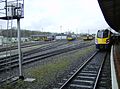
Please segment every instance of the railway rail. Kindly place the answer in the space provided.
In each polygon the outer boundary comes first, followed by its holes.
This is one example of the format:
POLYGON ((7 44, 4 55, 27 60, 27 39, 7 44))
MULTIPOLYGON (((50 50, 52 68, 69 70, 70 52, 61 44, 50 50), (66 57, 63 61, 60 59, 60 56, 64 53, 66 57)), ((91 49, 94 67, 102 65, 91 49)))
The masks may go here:
MULTIPOLYGON (((23 64, 25 64, 35 61, 50 57, 56 55, 67 52, 75 50, 79 48, 85 47, 93 45, 94 44, 89 44, 87 45, 82 45, 84 46, 76 45, 77 46, 74 45, 66 47, 59 48, 57 49, 53 49, 48 51, 44 51, 42 54, 40 51, 32 55, 28 54, 30 55, 23 56, 23 64)), ((0 71, 4 71, 4 70, 18 66, 18 57, 16 54, 15 56, 9 57, 7 58, 7 62, 5 59, 0 61, 0 71), (7 69, 6 67, 7 65, 7 69)))
MULTIPOLYGON (((83 46, 77 45, 76 46, 74 45, 66 47, 62 48, 64 47, 54 50, 56 49, 53 50, 52 48, 52 51, 46 52, 46 51, 42 54, 38 53, 35 55, 36 54, 29 56, 23 57, 23 65, 36 61, 41 60, 45 58, 46 58, 57 55, 71 51, 81 48, 86 47, 93 45, 94 44, 89 44, 85 45, 81 45, 83 46)), ((4 63, 1 63, 0 66, 0 72, 3 72, 7 70, 8 71, 13 68, 17 67, 18 65, 18 59, 13 59, 15 60, 12 59, 8 59, 11 60, 4 63), (7 68, 6 66, 7 64, 7 68)), ((6 81, 8 79, 2 79, 0 82, 1 83, 6 81)), ((10 77, 9 81, 11 79, 10 77)))
MULTIPOLYGON (((53 43, 54 42, 52 41, 53 42, 49 41, 49 42, 42 41, 40 42, 35 42, 23 43, 21 44, 21 48, 24 48, 34 46, 45 44, 53 43)), ((8 45, 4 47, 0 47, 0 52, 2 52, 8 50, 14 50, 18 48, 19 47, 15 44, 16 45, 8 45)), ((58 42, 60 41, 55 41, 54 43, 57 42, 58 42)))
MULTIPOLYGON (((104 61, 105 62, 108 55, 108 53, 106 52, 97 52, 95 53, 85 62, 78 68, 72 72, 68 75, 70 77, 63 79, 63 81, 59 83, 58 84, 57 88, 53 88, 56 89, 101 89, 101 87, 98 87, 98 84, 99 86, 101 81, 104 82, 106 82, 99 79, 101 79, 101 72, 104 65, 104 61)), ((102 88, 108 89, 110 88, 106 88, 105 86, 102 86, 102 88)))
MULTIPOLYGON (((37 49, 33 49, 33 50, 23 53, 23 57, 25 57, 25 58, 23 58, 23 60, 29 60, 29 57, 31 59, 32 58, 38 57, 40 55, 41 56, 47 55, 47 53, 43 53, 42 55, 40 52, 42 52, 42 51, 50 50, 50 49, 56 48, 56 47, 66 44, 66 42, 62 42, 62 43, 56 43, 56 44, 52 44, 47 46, 44 46, 44 47, 38 49, 38 48, 37 49), (37 54, 37 55, 34 55, 34 54, 37 54), (34 56, 31 56, 31 55, 34 55, 34 56), (40 54, 41 54, 41 55, 40 54)), ((0 58, 0 71, 2 71, 5 68, 5 66, 7 66, 7 65, 11 65, 16 63, 18 63, 18 60, 17 60, 18 59, 18 54, 12 55, 10 56, 0 58), (3 69, 2 69, 3 68, 3 69)), ((13 65, 14 66, 14 65, 13 65)), ((9 67, 8 68, 9 68, 9 67)))
MULTIPOLYGON (((52 43, 48 45, 42 46, 38 48, 38 47, 31 50, 27 50, 25 51, 23 50, 23 53, 22 52, 23 56, 28 56, 28 55, 34 54, 34 53, 37 53, 37 52, 42 52, 42 51, 48 50, 56 47, 59 46, 66 44, 66 42, 61 42, 61 43, 60 42, 57 42, 52 44, 52 43)), ((5 61, 5 59, 8 59, 11 58, 11 59, 18 58, 18 53, 15 52, 13 52, 13 54, 11 53, 11 55, 7 55, 7 56, 3 57, 0 58, 0 63, 5 61), (16 53, 16 54, 15 54, 16 53)), ((5 54, 3 54, 3 55, 7 54, 5 53, 5 54)), ((29 49, 29 48, 28 49, 29 49)), ((12 52, 12 51, 11 51, 12 52)))

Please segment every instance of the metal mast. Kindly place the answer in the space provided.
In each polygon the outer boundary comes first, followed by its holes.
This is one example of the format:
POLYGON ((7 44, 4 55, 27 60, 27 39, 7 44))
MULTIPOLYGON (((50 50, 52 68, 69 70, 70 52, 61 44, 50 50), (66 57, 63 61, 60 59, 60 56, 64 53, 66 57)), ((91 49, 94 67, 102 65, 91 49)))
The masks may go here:
POLYGON ((4 5, 2 6, 6 8, 4 8, 0 9, 0 13, 2 13, 4 14, 0 15, 0 19, 7 20, 11 19, 11 20, 13 19, 17 19, 17 23, 18 37, 18 48, 19 60, 18 58, 19 62, 19 79, 24 79, 22 69, 22 55, 21 46, 21 42, 20 27, 20 19, 23 18, 24 18, 24 0, 11 0, 13 1, 10 0, 6 0, 3 2, 0 3, 4 3, 0 6, 4 5))

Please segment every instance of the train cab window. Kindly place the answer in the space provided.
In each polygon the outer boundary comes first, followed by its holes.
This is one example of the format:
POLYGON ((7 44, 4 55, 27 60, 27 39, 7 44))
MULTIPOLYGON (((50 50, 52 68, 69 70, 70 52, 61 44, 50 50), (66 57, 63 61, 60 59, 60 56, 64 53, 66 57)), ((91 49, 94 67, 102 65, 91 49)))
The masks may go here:
POLYGON ((108 36, 108 32, 110 31, 106 30, 103 32, 103 38, 109 37, 108 36))
POLYGON ((102 31, 98 31, 97 36, 98 38, 102 38, 103 32, 102 31))
POLYGON ((110 31, 106 30, 104 31, 98 31, 97 36, 99 38, 104 38, 108 37, 108 32, 110 31))

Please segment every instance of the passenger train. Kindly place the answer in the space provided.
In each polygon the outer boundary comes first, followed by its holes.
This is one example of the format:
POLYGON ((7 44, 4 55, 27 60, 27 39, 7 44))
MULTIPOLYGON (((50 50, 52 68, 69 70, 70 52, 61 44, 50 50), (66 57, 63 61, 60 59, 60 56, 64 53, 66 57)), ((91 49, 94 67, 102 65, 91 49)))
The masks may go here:
POLYGON ((77 38, 76 35, 67 35, 67 39, 68 41, 72 41, 76 39, 77 38))
POLYGON ((112 42, 112 32, 110 30, 106 29, 104 30, 98 30, 95 40, 96 48, 99 49, 110 49, 112 42))
POLYGON ((93 40, 95 38, 91 35, 88 34, 83 36, 83 40, 86 41, 93 40))
POLYGON ((51 41, 55 39, 55 36, 51 35, 50 36, 46 36, 44 39, 44 41, 51 41))

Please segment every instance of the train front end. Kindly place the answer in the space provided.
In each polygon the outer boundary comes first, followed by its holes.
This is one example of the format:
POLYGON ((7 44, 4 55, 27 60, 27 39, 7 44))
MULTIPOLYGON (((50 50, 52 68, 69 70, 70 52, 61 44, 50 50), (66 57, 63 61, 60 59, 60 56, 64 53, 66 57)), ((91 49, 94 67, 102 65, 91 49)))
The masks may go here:
POLYGON ((96 48, 101 50, 102 49, 110 49, 111 45, 111 32, 108 30, 98 30, 95 41, 96 47, 96 48))

